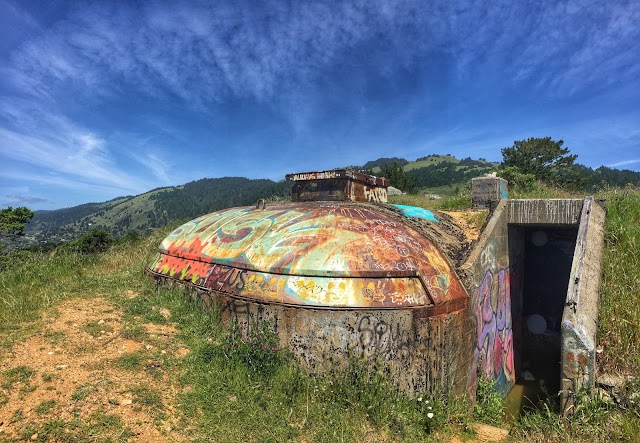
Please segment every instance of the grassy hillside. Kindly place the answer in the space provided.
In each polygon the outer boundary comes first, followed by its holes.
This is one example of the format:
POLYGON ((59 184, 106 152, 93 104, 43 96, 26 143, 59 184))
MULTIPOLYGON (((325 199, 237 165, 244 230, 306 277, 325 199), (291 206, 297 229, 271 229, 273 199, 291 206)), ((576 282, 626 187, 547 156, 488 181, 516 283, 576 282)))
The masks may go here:
MULTIPOLYGON (((231 332, 219 326, 217 312, 206 313, 178 290, 155 290, 153 284, 141 273, 170 226, 139 240, 118 244, 102 255, 85 255, 67 252, 49 253, 13 252, 6 259, 0 278, 0 424, 0 441, 126 441, 133 438, 160 441, 397 441, 442 441, 465 440, 473 436, 476 421, 486 421, 509 429, 508 441, 569 442, 637 441, 640 434, 640 410, 636 402, 615 404, 583 398, 575 415, 565 419, 548 408, 529 412, 510 425, 501 419, 500 404, 489 387, 474 409, 457 400, 438 398, 408 399, 390 390, 384 376, 355 361, 351 372, 313 378, 298 370, 284 351, 272 351, 230 342, 231 332)), ((600 367, 619 373, 639 373, 640 307, 637 296, 640 285, 640 190, 607 191, 608 207, 599 343, 603 350, 599 358, 600 367)), ((464 197, 431 201, 405 195, 421 206, 460 207, 466 203, 464 197)), ((555 189, 537 189, 537 195, 554 196, 555 189)), ((264 334, 256 337, 268 343, 274 337, 264 334)))
POLYGON ((436 154, 424 157, 423 157, 407 164, 404 167, 405 173, 412 170, 435 165, 439 164, 443 162, 459 163, 460 160, 453 156, 449 155, 439 155, 436 154))
MULTIPOLYGON (((483 159, 475 160, 470 158, 460 159, 450 155, 442 155, 432 154, 413 161, 401 160, 400 164, 407 175, 413 179, 417 193, 422 194, 450 195, 465 187, 471 179, 496 170, 498 164, 489 162, 483 159)), ((369 165, 379 165, 371 169, 374 174, 382 174, 382 166, 395 160, 383 158, 366 164, 369 165)))
MULTIPOLYGON (((117 237, 132 231, 147 231, 153 228, 162 227, 173 221, 193 218, 222 208, 254 204, 259 198, 280 199, 289 196, 292 184, 284 181, 276 182, 269 180, 253 180, 237 177, 226 177, 215 179, 202 179, 181 186, 160 188, 135 196, 128 196, 101 203, 91 203, 53 211, 37 211, 34 218, 25 230, 27 240, 33 243, 56 243, 73 239, 96 228, 104 229, 117 237)), ((384 158, 369 162, 365 166, 379 172, 379 165, 396 160, 405 165, 404 169, 415 176, 423 192, 451 194, 463 187, 460 182, 493 170, 494 164, 470 159, 459 160, 450 155, 432 155, 413 162, 396 158, 384 158)), ((29 243, 21 241, 21 248, 29 243)))
POLYGON ((125 197, 102 203, 92 203, 59 210, 38 212, 25 231, 28 236, 40 242, 68 241, 95 228, 105 229, 116 236, 121 236, 132 231, 147 231, 153 228, 166 226, 169 222, 197 216, 228 207, 254 204, 260 198, 272 199, 283 198, 290 194, 291 182, 274 182, 270 180, 253 180, 237 177, 226 177, 217 179, 203 179, 175 187, 159 188, 140 195, 125 197))

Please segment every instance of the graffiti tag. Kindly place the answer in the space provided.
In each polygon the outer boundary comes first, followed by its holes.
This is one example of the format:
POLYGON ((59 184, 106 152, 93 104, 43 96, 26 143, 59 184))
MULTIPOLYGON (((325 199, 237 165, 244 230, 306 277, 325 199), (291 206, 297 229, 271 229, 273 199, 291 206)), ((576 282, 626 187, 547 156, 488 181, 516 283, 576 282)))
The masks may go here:
POLYGON ((502 269, 498 271, 497 283, 491 271, 487 271, 482 282, 473 295, 473 304, 476 317, 476 346, 474 350, 474 363, 472 371, 475 377, 476 370, 480 370, 486 379, 493 380, 499 385, 509 384, 515 381, 510 293, 510 276, 507 270, 502 269))
POLYGON ((360 346, 364 355, 369 355, 378 353, 386 357, 394 356, 394 354, 408 352, 410 341, 409 332, 401 330, 399 323, 394 326, 390 324, 367 315, 361 318, 358 325, 358 337, 360 346))

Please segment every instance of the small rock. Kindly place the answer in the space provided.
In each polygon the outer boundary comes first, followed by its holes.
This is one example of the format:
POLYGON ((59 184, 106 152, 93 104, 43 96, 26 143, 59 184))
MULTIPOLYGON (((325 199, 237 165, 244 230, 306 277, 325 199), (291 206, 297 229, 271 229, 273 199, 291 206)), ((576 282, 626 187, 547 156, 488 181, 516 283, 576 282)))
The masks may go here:
POLYGON ((597 377, 596 383, 601 386, 613 388, 618 388, 625 384, 625 376, 610 375, 604 374, 604 375, 597 377))
POLYGON ((171 311, 166 308, 160 308, 158 312, 167 320, 171 318, 171 311))
POLYGON ((130 399, 124 399, 119 403, 122 405, 130 405, 134 402, 130 399))
POLYGON ((36 441, 38 438, 39 434, 37 433, 36 433, 32 435, 31 438, 32 441, 36 441))
POLYGON ((166 350, 161 350, 161 354, 166 354, 166 350))
POLYGON ((189 354, 190 352, 190 350, 186 348, 179 348, 176 352, 176 356, 181 357, 183 357, 189 354))
POLYGON ((101 325, 105 323, 104 319, 102 319, 98 321, 98 325, 101 325))
POLYGON ((54 353, 55 352, 51 351, 46 354, 50 355, 53 355, 54 353))
POLYGON ((484 424, 479 423, 475 423, 472 425, 476 433, 479 441, 488 442, 500 442, 507 438, 509 432, 508 430, 484 424))
POLYGON ((236 402, 237 400, 237 396, 233 395, 229 395, 231 396, 228 396, 228 400, 232 402, 236 402))
POLYGON ((603 401, 608 404, 614 404, 614 400, 612 396, 606 389, 600 388, 596 388, 596 393, 599 398, 603 401))

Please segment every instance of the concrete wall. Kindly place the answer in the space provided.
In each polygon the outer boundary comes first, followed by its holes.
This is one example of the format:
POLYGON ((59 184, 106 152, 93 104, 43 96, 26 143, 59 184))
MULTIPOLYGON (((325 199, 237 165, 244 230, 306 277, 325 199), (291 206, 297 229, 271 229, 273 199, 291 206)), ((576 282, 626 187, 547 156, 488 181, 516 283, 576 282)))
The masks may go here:
POLYGON ((477 376, 494 381, 497 388, 505 394, 515 382, 512 321, 511 314, 509 243, 508 229, 509 211, 508 200, 502 200, 497 206, 483 232, 461 268, 460 274, 470 294, 470 302, 468 306, 465 335, 461 340, 460 346, 472 346, 472 359, 467 362, 468 372, 468 390, 471 395, 475 396, 477 376))
POLYGON ((215 293, 197 292, 197 296, 206 308, 216 304, 221 311, 223 324, 229 325, 233 319, 245 335, 260 321, 267 321, 278 333, 281 345, 289 348, 303 368, 311 373, 320 374, 334 370, 347 368, 350 360, 364 358, 386 373, 402 392, 412 397, 424 392, 461 395, 465 393, 468 374, 466 363, 468 356, 461 352, 459 344, 465 320, 465 310, 426 318, 422 309, 344 310, 299 308, 271 304, 271 305, 239 300, 215 293))
POLYGON ((604 243, 604 231, 605 211, 594 200, 592 196, 585 199, 581 214, 576 247, 574 255, 562 324, 562 348, 561 405, 565 413, 572 413, 576 393, 583 388, 590 390, 594 388, 596 365, 595 357, 597 325, 599 310, 599 294, 601 279, 602 258, 604 243))
POLYGON ((506 180, 502 178, 493 176, 484 176, 471 179, 471 205, 472 209, 492 209, 496 208, 500 200, 508 199, 508 184, 506 180))
POLYGON ((506 394, 515 382, 520 363, 513 355, 520 337, 522 317, 517 315, 522 309, 522 276, 519 272, 524 252, 523 236, 519 229, 532 226, 561 227, 580 226, 562 325, 562 396, 570 401, 577 388, 593 386, 595 366, 595 351, 603 238, 604 211, 590 199, 566 199, 502 200, 493 212, 485 229, 461 267, 460 274, 470 294, 464 338, 459 345, 465 347, 465 341, 472 343, 472 359, 466 363, 469 370, 468 388, 470 393, 476 392, 477 374, 486 379, 493 380, 500 391, 506 394), (509 235, 510 230, 518 235, 509 235))
POLYGON ((509 200, 509 213, 508 224, 536 225, 571 226, 578 224, 583 204, 583 199, 528 199, 524 200, 509 200))

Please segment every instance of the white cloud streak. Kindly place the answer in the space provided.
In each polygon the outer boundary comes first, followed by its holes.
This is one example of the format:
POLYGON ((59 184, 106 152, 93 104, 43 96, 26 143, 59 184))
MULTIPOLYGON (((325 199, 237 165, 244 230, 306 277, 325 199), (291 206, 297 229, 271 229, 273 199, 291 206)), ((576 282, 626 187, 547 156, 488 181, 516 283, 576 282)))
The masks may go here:
POLYGON ((640 163, 640 158, 636 159, 633 159, 621 161, 614 163, 612 163, 605 166, 612 168, 616 168, 622 166, 633 164, 640 163))
MULTIPOLYGON (((67 184, 84 185, 91 184, 131 192, 145 189, 146 183, 123 172, 113 162, 106 141, 99 135, 76 124, 61 116, 28 105, 23 102, 9 101, 4 104, 0 114, 9 123, 4 127, 0 127, 0 152, 3 157, 40 171, 38 181, 46 181, 48 176, 64 176, 62 182, 55 180, 58 184, 67 184)), ((5 176, 12 172, 23 180, 28 180, 28 175, 22 171, 0 171, 1 175, 5 176)))

